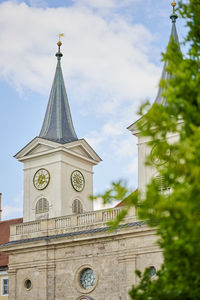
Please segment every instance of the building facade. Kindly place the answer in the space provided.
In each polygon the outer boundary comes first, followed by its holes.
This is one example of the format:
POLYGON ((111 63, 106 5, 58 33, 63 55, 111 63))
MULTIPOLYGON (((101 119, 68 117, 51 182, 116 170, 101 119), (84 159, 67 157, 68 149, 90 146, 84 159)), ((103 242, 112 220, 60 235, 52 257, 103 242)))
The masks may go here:
POLYGON ((8 274, 7 269, 3 269, 3 267, 1 271, 0 269, 0 300, 4 300, 3 299, 7 300, 8 298, 8 274))
MULTIPOLYGON (((0 300, 7 300, 8 298, 9 281, 8 276, 8 255, 2 252, 0 252, 0 300)), ((23 222, 23 219, 21 218, 17 219, 13 219, 5 221, 1 221, 1 217, 0 219, 0 245, 2 245, 9 242, 10 230, 10 226, 14 224, 19 224, 23 222)), ((0 196, 0 211, 1 209, 1 194, 0 196)))
MULTIPOLYGON (((9 300, 16 300, 82 300, 124 300, 129 299, 128 292, 133 284, 137 284, 138 280, 134 274, 137 269, 143 271, 147 267, 151 268, 153 274, 160 266, 162 262, 162 254, 156 242, 155 230, 147 227, 145 223, 138 220, 133 208, 116 231, 109 231, 107 222, 115 218, 123 207, 119 206, 110 210, 94 211, 89 198, 93 191, 93 167, 102 160, 84 139, 78 139, 74 129, 61 68, 62 53, 60 51, 61 44, 59 40, 58 45, 56 72, 41 132, 37 137, 16 154, 16 158, 24 164, 24 208, 23 223, 11 225, 9 242, 0 249, 9 255, 9 300)), ((145 158, 151 151, 147 145, 148 140, 139 139, 138 155, 139 159, 139 189, 145 192, 145 187, 154 174, 154 170, 148 168, 145 164, 145 158)), ((175 23, 177 17, 174 12, 171 17, 172 21, 172 36, 178 41, 175 23)), ((133 134, 138 135, 136 124, 132 124, 129 129, 133 134)), ((160 104, 162 100, 162 92, 160 88, 156 100, 160 104)), ((167 74, 165 65, 161 77, 165 78, 167 74)), ((6 280, 3 285, 6 291, 6 280)), ((175 140, 176 136, 170 138, 175 140)))

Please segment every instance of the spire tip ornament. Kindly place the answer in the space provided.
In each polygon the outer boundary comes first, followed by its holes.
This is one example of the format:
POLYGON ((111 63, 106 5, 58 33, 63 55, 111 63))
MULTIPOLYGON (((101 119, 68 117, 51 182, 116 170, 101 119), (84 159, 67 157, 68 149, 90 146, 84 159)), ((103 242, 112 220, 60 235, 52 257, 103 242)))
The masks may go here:
POLYGON ((171 4, 174 9, 176 6, 176 2, 174 0, 171 4))
POLYGON ((57 44, 59 48, 62 44, 61 41, 58 41, 57 44))
POLYGON ((173 3, 172 1, 171 5, 173 8, 173 12, 171 16, 170 17, 171 21, 172 19, 172 23, 176 23, 176 19, 178 18, 177 14, 175 13, 175 9, 177 2, 176 4, 175 0, 173 0, 173 3))
POLYGON ((62 46, 62 41, 61 43, 60 38, 64 36, 64 33, 60 33, 59 35, 59 39, 57 43, 58 47, 58 52, 56 54, 57 59, 60 60, 63 55, 60 51, 60 47, 62 46))

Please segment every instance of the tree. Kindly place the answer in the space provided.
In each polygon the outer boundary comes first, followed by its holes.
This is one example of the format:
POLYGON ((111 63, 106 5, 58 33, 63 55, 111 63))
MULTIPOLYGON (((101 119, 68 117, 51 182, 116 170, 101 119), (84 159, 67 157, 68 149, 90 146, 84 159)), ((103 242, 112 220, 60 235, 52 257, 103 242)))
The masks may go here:
MULTIPOLYGON (((179 1, 179 13, 185 19, 188 31, 185 41, 188 51, 184 57, 180 51, 179 47, 172 38, 166 52, 163 56, 163 60, 168 62, 167 71, 171 74, 170 78, 160 83, 163 90, 163 96, 167 101, 167 105, 155 104, 151 107, 147 103, 140 108, 141 119, 138 123, 141 135, 150 137, 150 147, 157 145, 156 157, 165 163, 157 166, 157 170, 171 189, 171 193, 165 194, 159 190, 154 179, 148 186, 145 197, 141 200, 139 193, 134 193, 127 197, 129 191, 123 182, 113 183, 112 188, 102 196, 105 201, 123 198, 127 207, 112 225, 117 225, 127 212, 128 208, 133 205, 137 206, 138 215, 141 220, 145 220, 149 226, 157 228, 158 242, 163 252, 163 263, 161 268, 156 274, 155 280, 151 280, 148 269, 142 274, 137 270, 137 275, 141 278, 139 286, 134 286, 130 292, 131 298, 135 300, 162 299, 179 300, 200 299, 200 57, 200 0, 189 0, 187 1, 179 1), (179 140, 173 144, 169 143, 167 136, 169 132, 179 134, 179 140)), ((147 160, 147 164, 152 165, 150 156, 147 160)))

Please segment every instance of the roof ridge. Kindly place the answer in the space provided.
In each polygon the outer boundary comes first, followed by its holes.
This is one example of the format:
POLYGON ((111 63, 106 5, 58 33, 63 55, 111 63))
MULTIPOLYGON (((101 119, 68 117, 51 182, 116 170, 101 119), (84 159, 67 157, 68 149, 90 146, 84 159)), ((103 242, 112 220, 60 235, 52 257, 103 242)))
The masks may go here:
POLYGON ((12 219, 2 220, 1 219, 0 224, 12 221, 21 220, 23 220, 23 217, 19 218, 16 218, 12 219))

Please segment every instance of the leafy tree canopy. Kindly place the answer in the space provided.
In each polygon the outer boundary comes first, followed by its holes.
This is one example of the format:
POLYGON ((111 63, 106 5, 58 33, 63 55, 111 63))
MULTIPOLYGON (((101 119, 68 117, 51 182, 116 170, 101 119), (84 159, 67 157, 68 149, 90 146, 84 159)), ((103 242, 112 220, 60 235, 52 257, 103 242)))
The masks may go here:
MULTIPOLYGON (((146 195, 141 197, 138 193, 133 193, 127 197, 129 192, 124 182, 113 183, 112 188, 102 196, 105 201, 109 201, 113 199, 123 199, 128 207, 136 205, 139 219, 145 220, 150 227, 156 226, 159 244, 163 252, 163 264, 161 268, 156 274, 155 280, 151 280, 148 269, 143 275, 137 270, 137 274, 140 278, 140 284, 133 287, 129 294, 133 300, 161 300, 185 300, 200 299, 200 57, 200 0, 179 1, 178 12, 185 19, 188 32, 184 42, 188 49, 187 54, 183 56, 178 46, 172 38, 168 46, 167 51, 163 56, 163 60, 168 62, 167 70, 171 75, 170 79, 161 82, 160 85, 163 89, 163 97, 168 100, 166 106, 154 103, 152 107, 147 103, 141 107, 139 113, 141 117, 138 123, 141 135, 150 137, 150 147, 157 145, 156 155, 158 159, 167 163, 156 166, 157 170, 171 189, 171 193, 161 193, 154 179, 147 187, 146 195), (171 145, 167 137, 169 133, 178 133, 179 139, 171 145)), ((127 212, 127 207, 112 225, 117 225, 127 212)), ((146 159, 149 166, 153 165, 150 157, 146 159)))

